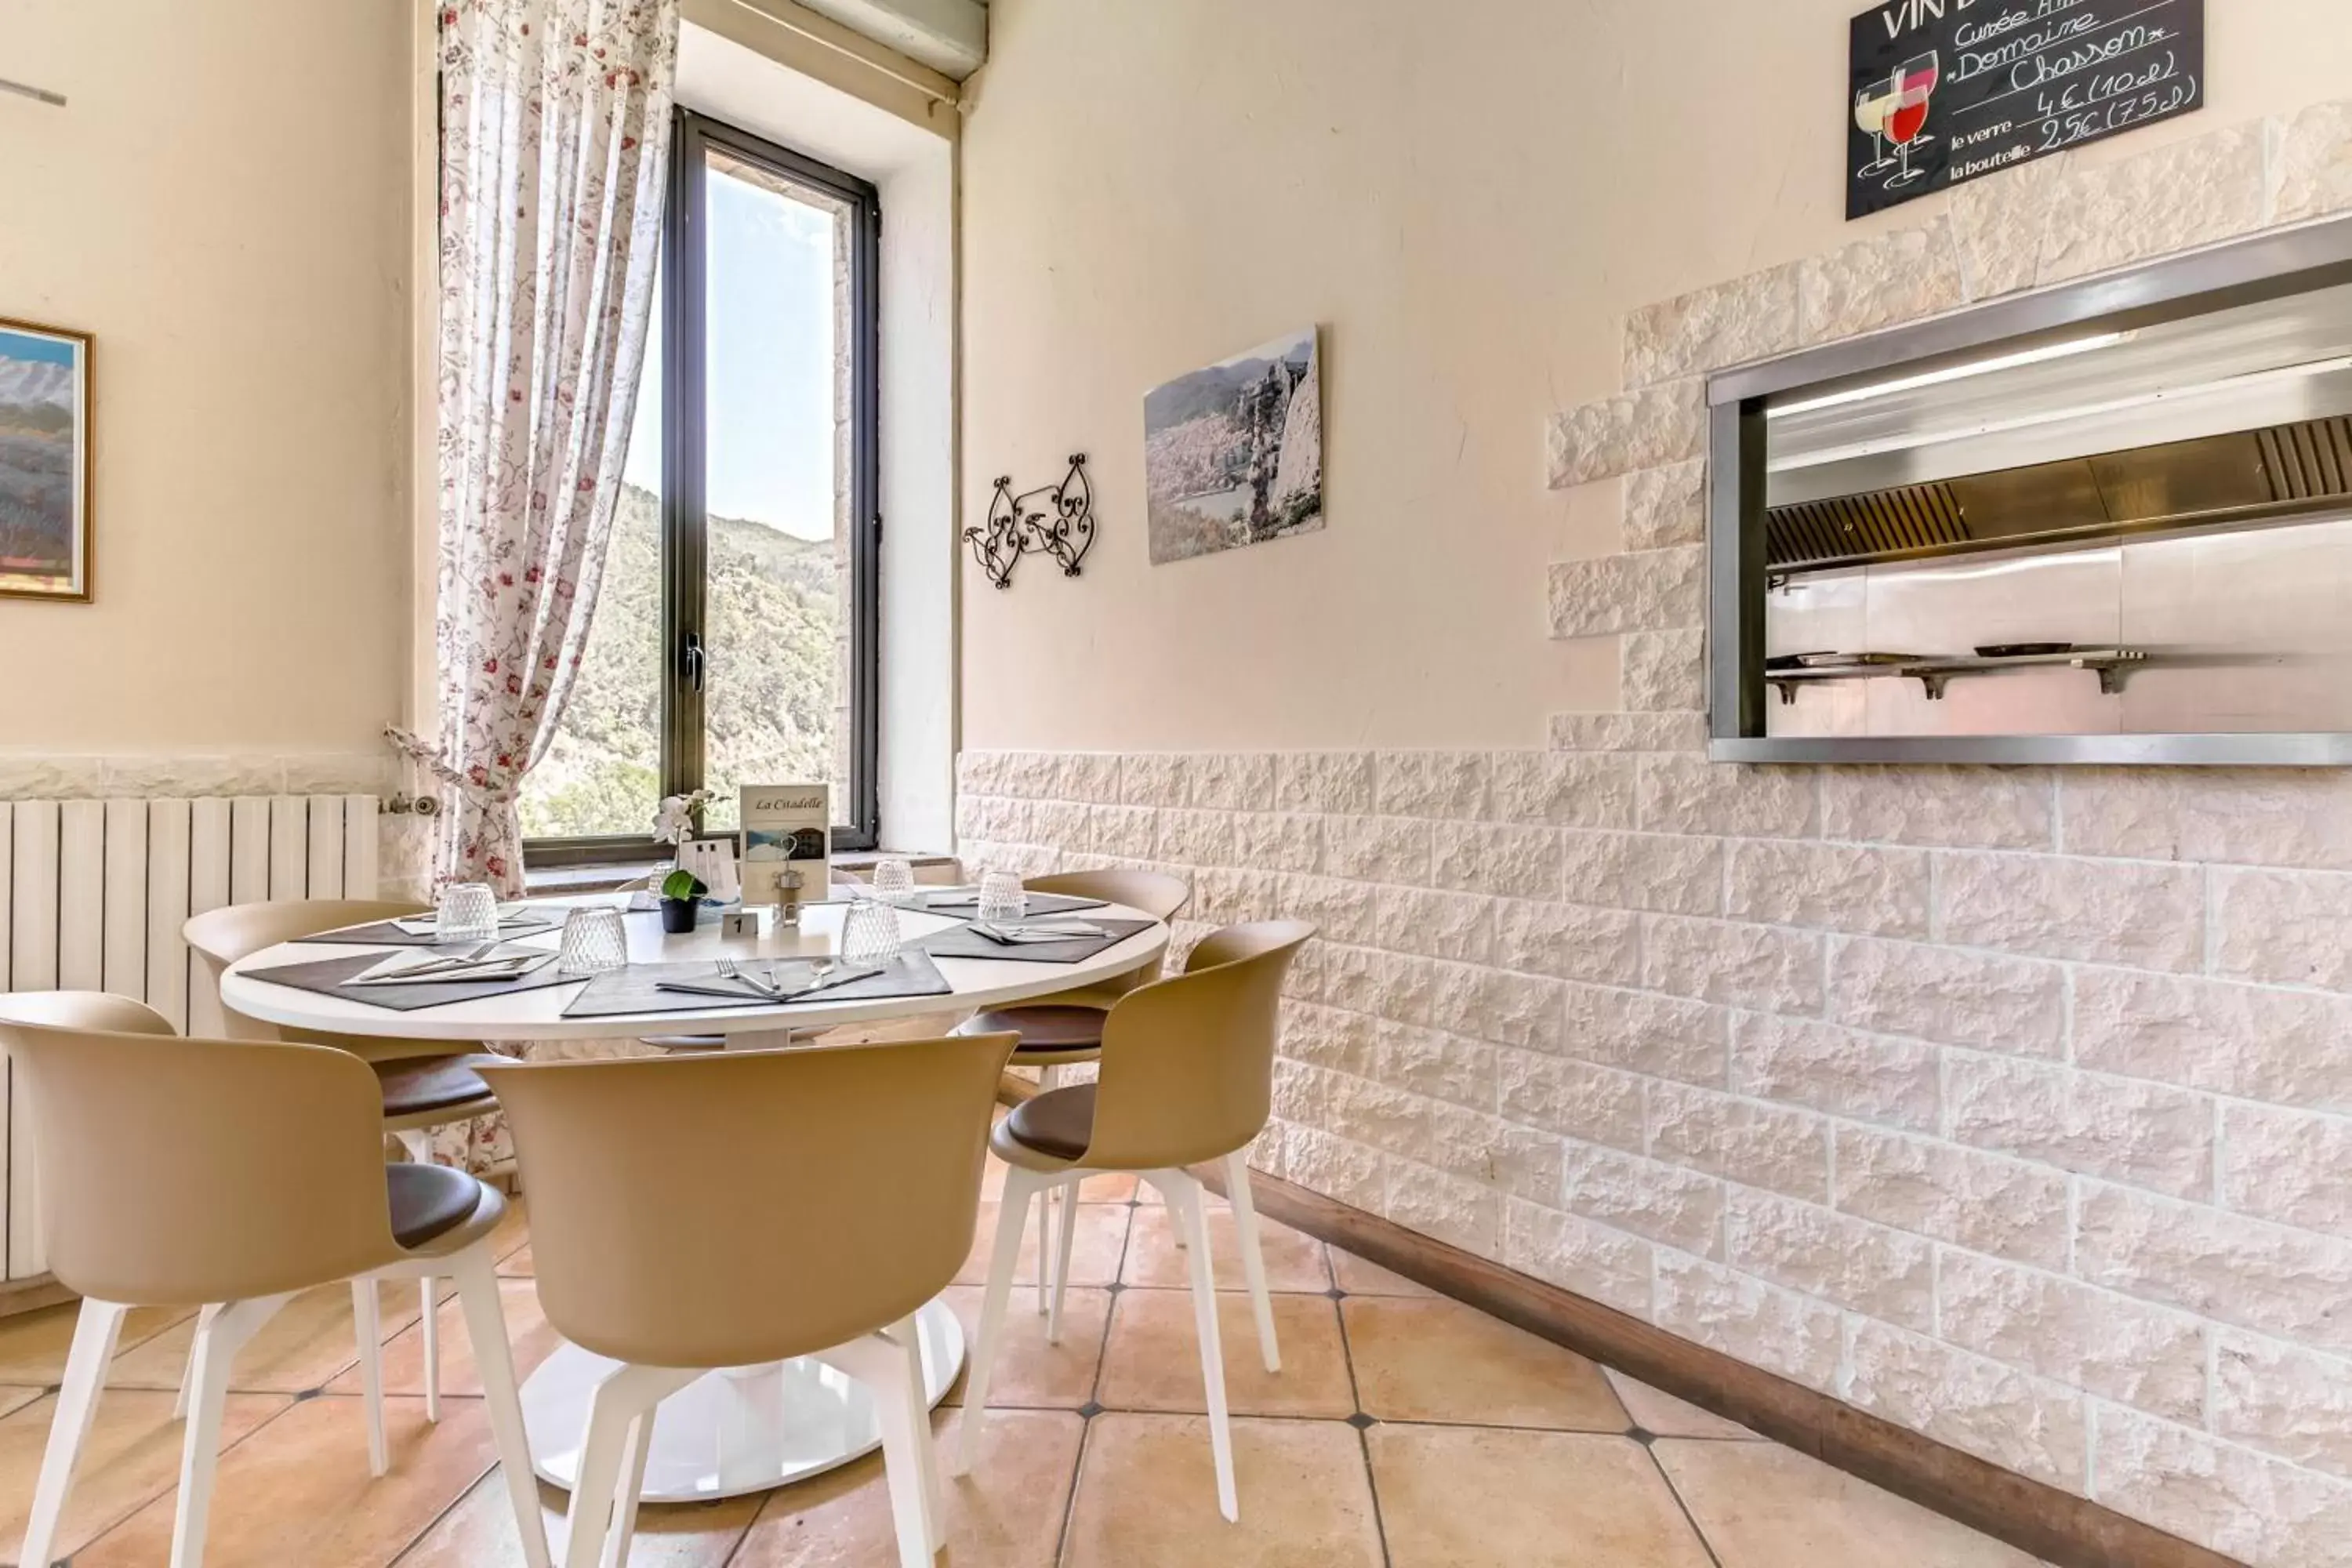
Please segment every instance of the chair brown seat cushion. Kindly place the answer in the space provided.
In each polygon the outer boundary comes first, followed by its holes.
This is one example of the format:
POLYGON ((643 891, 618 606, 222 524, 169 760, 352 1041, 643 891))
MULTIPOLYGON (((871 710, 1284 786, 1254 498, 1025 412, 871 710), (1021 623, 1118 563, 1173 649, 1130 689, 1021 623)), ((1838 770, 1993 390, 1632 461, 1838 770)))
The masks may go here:
POLYGON ((1058 1159, 1074 1161, 1083 1157, 1091 1141, 1096 1102, 1096 1085, 1089 1083, 1045 1091, 1024 1102, 1011 1111, 1003 1124, 1004 1132, 1023 1146, 1058 1159))
POLYGON ((980 1013, 957 1030, 961 1035, 1016 1032, 1021 1037, 1014 1058, 1016 1063, 1023 1053, 1060 1053, 1101 1049, 1106 1012, 1093 1007, 1055 1005, 1031 1005, 1007 1007, 980 1013))
POLYGON ((472 1216, 480 1204, 483 1187, 474 1175, 446 1167, 408 1162, 385 1165, 391 1226, 395 1241, 404 1248, 417 1248, 461 1225, 472 1216))
POLYGON ((385 1118, 392 1120, 457 1108, 491 1098, 488 1086, 473 1068, 474 1056, 455 1055, 390 1058, 371 1063, 379 1079, 385 1118))

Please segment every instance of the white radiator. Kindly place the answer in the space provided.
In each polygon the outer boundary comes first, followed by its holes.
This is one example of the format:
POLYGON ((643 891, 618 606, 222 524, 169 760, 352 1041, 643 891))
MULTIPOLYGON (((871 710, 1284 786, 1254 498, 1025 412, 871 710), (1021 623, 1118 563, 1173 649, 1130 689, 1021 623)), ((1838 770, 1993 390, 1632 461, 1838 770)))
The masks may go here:
MULTIPOLYGON (((374 795, 0 802, 0 991, 103 990, 144 1000, 187 1034, 217 1035, 224 1026, 209 973, 182 941, 181 927, 189 915, 229 904, 273 899, 374 897, 377 881, 378 810, 374 795)), ((43 1273, 45 1251, 35 1217, 26 1108, 13 1093, 13 1068, 0 1083, 0 1170, 6 1172, 5 1277, 13 1281, 43 1273)))

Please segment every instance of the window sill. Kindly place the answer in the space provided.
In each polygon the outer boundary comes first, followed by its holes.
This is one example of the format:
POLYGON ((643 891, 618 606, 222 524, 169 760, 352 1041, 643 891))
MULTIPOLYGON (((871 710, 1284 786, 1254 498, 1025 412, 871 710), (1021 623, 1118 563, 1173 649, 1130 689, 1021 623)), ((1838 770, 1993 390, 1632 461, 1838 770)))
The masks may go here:
MULTIPOLYGON (((525 889, 530 896, 557 896, 614 891, 644 879, 673 864, 669 857, 647 858, 642 856, 600 863, 570 865, 525 869, 525 889)), ((855 851, 834 856, 833 866, 860 872, 869 869, 886 852, 855 851)), ((955 857, 935 853, 908 853, 903 855, 919 874, 926 868, 955 866, 955 857)))

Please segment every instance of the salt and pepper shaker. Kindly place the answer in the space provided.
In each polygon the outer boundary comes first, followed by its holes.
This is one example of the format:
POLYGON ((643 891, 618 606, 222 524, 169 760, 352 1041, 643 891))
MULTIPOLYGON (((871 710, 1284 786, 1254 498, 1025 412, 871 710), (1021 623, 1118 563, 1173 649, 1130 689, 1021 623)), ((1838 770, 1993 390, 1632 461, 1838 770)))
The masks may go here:
POLYGON ((783 928, 798 928, 803 906, 804 873, 789 866, 779 873, 776 883, 778 922, 783 928))

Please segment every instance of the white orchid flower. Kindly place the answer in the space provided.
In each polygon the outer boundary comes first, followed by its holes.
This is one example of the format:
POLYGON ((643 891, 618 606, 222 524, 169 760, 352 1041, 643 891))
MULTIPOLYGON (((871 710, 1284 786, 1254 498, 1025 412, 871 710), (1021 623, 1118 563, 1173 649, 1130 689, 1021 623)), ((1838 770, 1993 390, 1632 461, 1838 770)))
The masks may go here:
POLYGON ((658 842, 679 846, 693 834, 692 813, 707 802, 707 792, 698 791, 690 795, 666 797, 659 803, 653 830, 653 837, 658 842))

